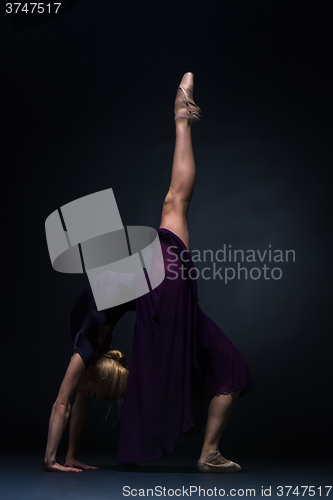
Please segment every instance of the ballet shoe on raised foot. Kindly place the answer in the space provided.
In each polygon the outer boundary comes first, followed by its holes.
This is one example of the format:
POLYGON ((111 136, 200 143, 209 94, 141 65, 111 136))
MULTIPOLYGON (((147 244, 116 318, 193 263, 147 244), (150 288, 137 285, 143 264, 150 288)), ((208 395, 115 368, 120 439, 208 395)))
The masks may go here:
POLYGON ((202 113, 200 109, 195 103, 193 97, 193 89, 194 85, 193 81, 194 77, 192 72, 186 72, 183 77, 178 88, 174 108, 175 120, 178 118, 186 118, 192 123, 200 120, 202 116, 202 113))
POLYGON ((217 473, 230 473, 239 472, 242 470, 240 465, 224 458, 218 450, 208 457, 202 462, 198 460, 198 469, 200 472, 217 473), (220 456, 221 456, 225 462, 213 464, 212 462, 220 456))

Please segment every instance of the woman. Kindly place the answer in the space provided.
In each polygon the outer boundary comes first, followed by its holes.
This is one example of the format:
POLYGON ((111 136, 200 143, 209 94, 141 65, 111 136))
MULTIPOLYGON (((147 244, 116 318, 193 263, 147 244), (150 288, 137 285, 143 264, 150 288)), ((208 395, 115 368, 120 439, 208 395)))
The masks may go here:
POLYGON ((164 202, 160 227, 158 231, 162 250, 165 270, 165 279, 157 288, 136 299, 136 304, 129 303, 104 311, 97 311, 94 301, 89 302, 92 296, 89 286, 75 304, 72 316, 72 332, 78 332, 74 341, 74 353, 51 416, 46 461, 46 470, 78 471, 90 467, 75 460, 77 447, 87 413, 87 395, 101 396, 97 387, 92 383, 90 375, 95 369, 87 364, 98 348, 96 341, 104 347, 110 342, 112 328, 123 313, 136 307, 137 319, 134 337, 129 377, 126 392, 117 459, 118 463, 139 462, 158 458, 171 451, 184 442, 189 431, 196 423, 194 405, 196 396, 209 396, 211 400, 209 404, 205 437, 197 468, 202 472, 237 472, 242 469, 239 465, 223 457, 218 450, 221 435, 237 399, 252 387, 251 375, 245 360, 229 340, 211 319, 203 313, 198 305, 196 281, 192 279, 191 271, 193 264, 189 251, 189 235, 186 216, 192 196, 195 182, 195 166, 191 136, 191 125, 201 119, 201 112, 193 99, 193 73, 185 73, 177 91, 175 106, 176 139, 170 187, 164 202), (76 387, 79 391, 79 402, 73 405, 70 445, 65 466, 61 467, 55 461, 55 453, 70 411, 69 400, 76 387))
POLYGON ((107 350, 112 338, 112 330, 119 319, 126 311, 135 309, 135 301, 102 311, 97 310, 95 301, 89 284, 75 303, 71 313, 71 331, 73 343, 73 353, 71 359, 56 400, 53 406, 50 419, 47 444, 44 462, 45 470, 52 472, 80 472, 84 469, 97 469, 76 459, 77 452, 89 409, 89 397, 111 401, 116 401, 124 397, 128 378, 128 372, 124 355, 116 349, 107 350), (56 462, 56 452, 71 412, 69 443, 65 465, 62 466, 56 462), (75 402, 71 411, 71 400, 75 390, 77 391, 75 402))
POLYGON ((186 216, 193 193, 196 173, 191 136, 191 125, 201 119, 201 112, 193 99, 193 73, 185 73, 177 91, 174 110, 175 115, 176 139, 170 187, 164 202, 160 227, 158 231, 162 249, 165 272, 165 279, 157 288, 136 299, 137 317, 128 383, 124 405, 117 459, 118 463, 139 462, 158 458, 171 451, 184 442, 189 431, 196 423, 194 408, 196 395, 211 397, 204 440, 197 468, 202 472, 237 472, 242 469, 239 465, 223 457, 218 449, 222 433, 238 397, 246 393, 253 385, 249 369, 244 359, 230 341, 212 320, 202 312, 198 304, 196 283, 191 272, 193 264, 189 250, 189 234, 186 216))

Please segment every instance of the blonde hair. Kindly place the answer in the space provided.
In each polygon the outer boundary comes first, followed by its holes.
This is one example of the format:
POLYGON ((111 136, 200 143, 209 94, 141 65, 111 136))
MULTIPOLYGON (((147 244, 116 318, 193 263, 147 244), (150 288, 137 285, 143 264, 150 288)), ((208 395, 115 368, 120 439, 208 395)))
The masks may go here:
POLYGON ((91 363, 94 367, 90 375, 91 379, 96 383, 102 392, 104 399, 111 402, 124 398, 126 390, 127 382, 129 373, 127 368, 125 356, 118 350, 114 349, 107 351, 101 355, 96 355, 91 363))

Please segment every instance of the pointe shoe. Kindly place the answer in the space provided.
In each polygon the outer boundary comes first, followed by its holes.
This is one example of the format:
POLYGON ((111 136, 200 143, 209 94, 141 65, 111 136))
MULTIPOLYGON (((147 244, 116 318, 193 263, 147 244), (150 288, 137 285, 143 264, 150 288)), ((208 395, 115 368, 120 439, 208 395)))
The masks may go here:
POLYGON ((242 470, 240 465, 232 461, 228 460, 224 463, 220 464, 212 464, 211 462, 216 458, 222 454, 218 450, 208 457, 202 462, 198 461, 198 469, 200 472, 217 473, 228 473, 239 472, 242 470))
POLYGON ((195 103, 193 97, 193 73, 187 71, 183 77, 178 88, 175 103, 174 109, 175 119, 184 117, 193 123, 200 120, 202 116, 202 113, 200 109, 195 103))

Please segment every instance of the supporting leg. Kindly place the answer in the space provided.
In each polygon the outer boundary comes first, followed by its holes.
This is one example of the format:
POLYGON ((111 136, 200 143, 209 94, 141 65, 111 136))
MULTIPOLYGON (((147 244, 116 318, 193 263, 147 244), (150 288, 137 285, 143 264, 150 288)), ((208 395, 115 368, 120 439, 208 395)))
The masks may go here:
MULTIPOLYGON (((222 394, 213 398, 210 403, 208 412, 208 416, 203 445, 199 461, 205 461, 205 459, 217 450, 218 450, 221 437, 224 429, 234 407, 237 399, 241 391, 240 390, 227 394, 222 394)), ((228 460, 223 457, 219 456, 212 462, 213 464, 224 463, 228 460)))

